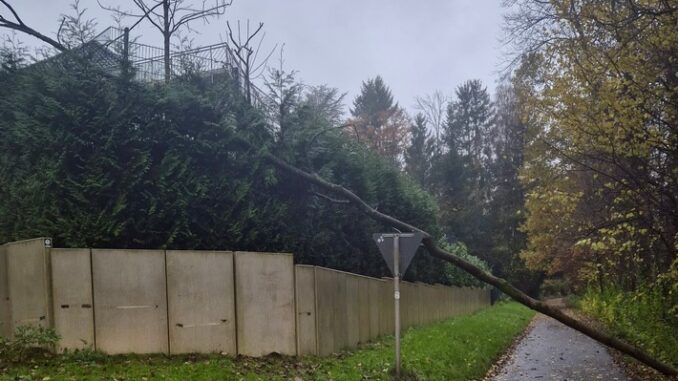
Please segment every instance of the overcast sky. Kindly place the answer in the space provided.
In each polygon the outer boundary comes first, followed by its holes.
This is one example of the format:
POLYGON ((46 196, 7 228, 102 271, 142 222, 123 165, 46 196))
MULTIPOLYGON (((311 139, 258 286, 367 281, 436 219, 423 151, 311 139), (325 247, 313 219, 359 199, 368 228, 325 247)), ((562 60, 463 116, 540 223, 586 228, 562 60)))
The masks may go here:
MULTIPOLYGON (((395 99, 411 111, 415 97, 439 90, 451 96, 456 86, 469 79, 481 79, 492 93, 502 67, 501 42, 503 8, 498 0, 235 0, 225 15, 207 25, 197 22, 192 26, 201 33, 195 36, 194 46, 209 45, 227 39, 225 21, 250 20, 254 25, 262 21, 266 32, 265 45, 285 44, 284 56, 286 68, 297 70, 299 79, 308 84, 315 85, 324 83, 348 93, 347 106, 351 104, 363 81, 379 74, 391 88, 395 99)), ((54 36, 58 27, 57 19, 60 14, 69 12, 70 0, 10 0, 27 24, 44 33, 54 36)), ((100 9, 95 0, 81 0, 81 8, 88 8, 86 15, 97 19, 99 31, 114 24, 109 13, 100 9)), ((143 35, 141 41, 161 46, 160 37, 149 24, 143 23, 134 31, 143 35)), ((99 0, 104 4, 131 9, 131 0, 99 0)), ((39 45, 36 40, 21 36, 21 40, 33 47, 39 45)), ((7 34, 3 28, 0 33, 7 34)))

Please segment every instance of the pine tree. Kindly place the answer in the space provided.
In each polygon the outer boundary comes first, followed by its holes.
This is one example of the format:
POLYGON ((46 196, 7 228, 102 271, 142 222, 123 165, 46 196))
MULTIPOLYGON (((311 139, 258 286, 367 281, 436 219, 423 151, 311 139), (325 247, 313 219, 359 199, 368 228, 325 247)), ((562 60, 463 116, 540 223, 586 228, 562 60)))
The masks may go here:
POLYGON ((352 117, 350 130, 356 139, 369 147, 396 166, 400 167, 408 137, 409 118, 404 110, 395 104, 390 89, 386 86, 381 77, 377 76, 376 78, 363 82, 360 93, 353 102, 354 107, 351 111, 352 117))
POLYGON ((354 117, 369 116, 374 117, 381 116, 386 118, 396 110, 398 104, 394 104, 394 100, 391 91, 384 82, 381 76, 378 76, 373 79, 369 79, 361 85, 361 92, 355 99, 353 103, 354 108, 350 111, 354 117))
POLYGON ((405 171, 422 186, 428 185, 431 170, 432 158, 435 145, 435 138, 431 137, 428 131, 426 118, 421 112, 415 116, 414 122, 410 128, 410 132, 411 138, 410 143, 405 153, 405 171))
POLYGON ((453 240, 458 239, 464 242, 473 255, 487 255, 491 246, 491 240, 487 239, 489 205, 491 184, 490 180, 491 146, 490 134, 493 121, 493 107, 486 89, 479 80, 471 80, 458 87, 455 100, 449 104, 444 136, 447 150, 438 156, 434 164, 434 182, 435 192, 441 201, 443 219, 448 237, 453 240))
POLYGON ((505 277, 524 291, 532 295, 537 294, 542 274, 527 270, 525 263, 519 256, 520 252, 526 248, 526 235, 520 229, 525 220, 525 190, 519 179, 519 174, 524 161, 524 143, 527 127, 520 116, 520 105, 511 77, 505 77, 497 88, 495 94, 496 119, 493 125, 491 143, 493 158, 490 166, 492 197, 490 201, 489 214, 492 247, 487 256, 484 257, 498 276, 505 277))
POLYGON ((457 100, 451 103, 448 108, 447 124, 445 130, 445 139, 450 150, 455 150, 463 157, 468 158, 468 163, 477 169, 481 169, 487 166, 491 156, 489 140, 492 127, 494 110, 487 90, 479 80, 469 80, 457 88, 456 93, 457 100))

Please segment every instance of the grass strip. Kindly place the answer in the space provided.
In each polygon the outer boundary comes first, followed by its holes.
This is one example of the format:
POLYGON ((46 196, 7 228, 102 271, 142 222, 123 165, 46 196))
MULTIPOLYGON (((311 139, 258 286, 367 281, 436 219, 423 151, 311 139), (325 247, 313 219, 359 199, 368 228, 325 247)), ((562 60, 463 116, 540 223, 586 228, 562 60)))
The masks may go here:
MULTIPOLYGON (((41 380, 45 381, 96 380, 122 381, 175 380, 241 380, 248 381, 263 380, 325 380, 346 381, 369 380, 389 380, 393 361, 393 337, 389 336, 351 351, 347 351, 330 357, 305 357, 300 359, 292 357, 270 356, 263 358, 232 357, 215 355, 171 356, 156 355, 146 356, 135 355, 109 356, 93 352, 79 352, 57 356, 38 357, 20 364, 0 364, 0 380, 41 380)), ((402 349, 403 365, 410 380, 447 380, 451 381, 480 379, 501 354, 509 347, 513 339, 523 331, 535 313, 516 303, 502 303, 470 315, 461 316, 427 326, 409 329, 403 335, 402 349)))

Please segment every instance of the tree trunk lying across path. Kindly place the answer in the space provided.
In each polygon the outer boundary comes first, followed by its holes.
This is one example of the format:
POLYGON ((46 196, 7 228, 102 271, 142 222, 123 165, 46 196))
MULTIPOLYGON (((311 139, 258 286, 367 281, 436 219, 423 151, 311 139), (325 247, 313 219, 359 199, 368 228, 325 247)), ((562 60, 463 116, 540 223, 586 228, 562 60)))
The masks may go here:
MULTIPOLYGON (((340 185, 329 182, 316 175, 304 171, 290 164, 267 152, 262 152, 263 158, 278 168, 338 196, 343 197, 366 214, 375 219, 402 230, 417 231, 426 234, 423 243, 430 255, 451 263, 478 279, 497 288, 518 302, 534 310, 549 316, 574 329, 602 343, 636 359, 666 375, 673 376, 678 375, 678 370, 652 357, 641 349, 609 335, 567 315, 557 308, 549 306, 545 302, 532 298, 515 287, 505 280, 489 273, 457 256, 439 248, 429 234, 420 229, 374 209, 354 193, 340 185)), ((253 148, 245 139, 238 139, 249 147, 253 148)))

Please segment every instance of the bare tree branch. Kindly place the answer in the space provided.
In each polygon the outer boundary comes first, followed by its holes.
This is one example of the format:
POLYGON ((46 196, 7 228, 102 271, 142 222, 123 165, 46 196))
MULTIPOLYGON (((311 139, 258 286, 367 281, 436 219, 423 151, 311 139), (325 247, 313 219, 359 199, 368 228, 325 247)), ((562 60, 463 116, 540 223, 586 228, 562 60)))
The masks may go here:
POLYGON ((260 23, 255 31, 250 34, 249 19, 246 28, 246 39, 243 43, 242 36, 242 29, 239 19, 238 22, 237 39, 233 29, 227 20, 228 37, 232 45, 230 49, 237 60, 238 67, 243 80, 244 90, 248 103, 252 104, 252 80, 258 76, 257 72, 265 65, 273 53, 277 48, 277 43, 264 60, 257 64, 257 59, 260 47, 266 34, 261 36, 255 50, 250 44, 263 28, 264 24, 260 23))
POLYGON ((11 20, 4 16, 0 12, 0 28, 6 28, 30 35, 50 45, 60 51, 66 51, 67 49, 63 44, 41 33, 25 24, 13 7, 9 3, 7 0, 0 0, 0 2, 11 14, 14 21, 11 20))

